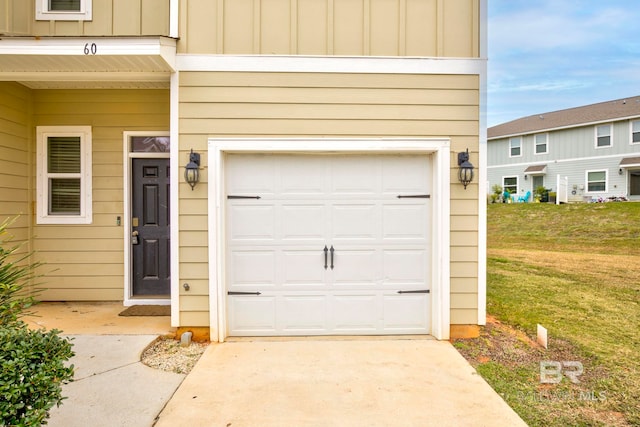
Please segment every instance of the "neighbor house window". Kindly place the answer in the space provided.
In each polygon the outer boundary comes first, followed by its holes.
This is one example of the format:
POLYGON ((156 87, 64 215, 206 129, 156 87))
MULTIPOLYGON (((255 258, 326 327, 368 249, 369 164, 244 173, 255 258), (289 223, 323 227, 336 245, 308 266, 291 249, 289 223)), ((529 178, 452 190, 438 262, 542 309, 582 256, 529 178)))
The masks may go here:
POLYGON ((636 120, 631 122, 631 143, 633 144, 640 143, 640 120, 636 120))
POLYGON ((510 138, 510 149, 509 153, 510 157, 516 157, 521 156, 521 149, 522 141, 521 137, 513 137, 515 138, 510 138))
POLYGON ((91 128, 87 126, 67 127, 37 127, 37 224, 88 224, 92 222, 91 145, 91 128))
POLYGON ((87 21, 92 20, 92 0, 36 0, 36 20, 53 20, 76 21, 87 21))
POLYGON ((536 134, 534 138, 535 144, 535 154, 547 154, 548 152, 548 134, 544 133, 545 134, 536 134))
POLYGON ((612 144, 612 126, 609 124, 603 125, 596 126, 596 148, 606 147, 610 147, 612 144))
POLYGON ((600 171, 586 171, 587 181, 587 192, 607 192, 607 173, 605 169, 600 171))
POLYGON ((511 194, 515 194, 517 193, 518 185, 518 177, 503 177, 503 191, 507 191, 511 194))

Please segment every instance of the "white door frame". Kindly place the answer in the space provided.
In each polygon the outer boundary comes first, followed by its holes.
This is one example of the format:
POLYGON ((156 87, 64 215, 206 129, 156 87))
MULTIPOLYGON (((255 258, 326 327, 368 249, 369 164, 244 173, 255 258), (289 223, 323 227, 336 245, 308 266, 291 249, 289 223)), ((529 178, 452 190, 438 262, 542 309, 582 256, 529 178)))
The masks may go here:
MULTIPOLYGON (((171 299, 156 299, 132 298, 132 277, 131 238, 132 194, 131 190, 132 180, 131 171, 133 158, 170 158, 170 153, 153 153, 131 152, 130 140, 132 136, 169 136, 169 131, 124 131, 123 136, 123 212, 124 217, 122 221, 124 236, 124 293, 123 306, 142 305, 170 305, 171 299)), ((176 172, 171 171, 172 175, 176 172)))
POLYGON ((431 236, 432 240, 431 301, 431 335, 438 339, 448 339, 450 324, 450 170, 450 140, 445 138, 326 139, 284 138, 280 139, 264 138, 257 139, 233 138, 209 138, 208 143, 209 169, 208 196, 210 334, 211 342, 223 342, 226 337, 227 326, 226 297, 226 287, 224 283, 225 253, 224 180, 225 172, 224 153, 294 153, 299 154, 312 153, 403 154, 412 153, 433 155, 432 174, 433 183, 431 236))

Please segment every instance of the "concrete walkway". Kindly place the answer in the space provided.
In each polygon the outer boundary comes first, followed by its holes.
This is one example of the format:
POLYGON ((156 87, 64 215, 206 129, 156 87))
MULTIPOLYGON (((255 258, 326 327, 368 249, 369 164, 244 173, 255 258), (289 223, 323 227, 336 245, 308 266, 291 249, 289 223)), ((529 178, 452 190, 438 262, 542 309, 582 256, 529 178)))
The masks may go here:
POLYGON ((143 365, 140 361, 141 353, 158 335, 72 335, 75 355, 71 360, 75 368, 74 381, 63 386, 63 396, 67 397, 61 406, 51 410, 48 425, 52 427, 135 427, 150 426, 183 380, 186 375, 160 371, 143 365))
POLYGON ((372 339, 366 339, 237 341, 211 345, 160 415, 156 427, 190 426, 252 427, 287 426, 458 426, 527 426, 518 416, 474 370, 450 343, 427 339, 372 339))

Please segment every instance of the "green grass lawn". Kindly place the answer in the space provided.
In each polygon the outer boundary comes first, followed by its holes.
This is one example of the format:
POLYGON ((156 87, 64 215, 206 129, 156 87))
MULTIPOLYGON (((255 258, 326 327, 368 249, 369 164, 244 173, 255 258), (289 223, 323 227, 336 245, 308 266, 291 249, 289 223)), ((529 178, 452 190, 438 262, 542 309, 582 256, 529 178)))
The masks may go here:
POLYGON ((480 339, 454 343, 485 378, 521 416, 528 424, 534 426, 599 425, 640 426, 640 203, 608 203, 567 205, 529 204, 493 204, 488 206, 488 264, 487 269, 488 313, 499 321, 486 327, 480 339), (580 361, 585 369, 576 385, 566 378, 560 384, 541 384, 540 379, 540 361, 580 361), (541 324, 549 330, 550 344, 547 350, 533 344, 537 324, 541 324))

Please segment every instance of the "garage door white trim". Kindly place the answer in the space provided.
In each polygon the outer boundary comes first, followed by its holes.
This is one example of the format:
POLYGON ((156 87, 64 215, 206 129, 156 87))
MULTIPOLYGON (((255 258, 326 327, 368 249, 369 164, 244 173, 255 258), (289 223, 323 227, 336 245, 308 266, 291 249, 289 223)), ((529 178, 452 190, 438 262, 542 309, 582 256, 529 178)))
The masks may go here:
POLYGON ((449 257, 450 235, 449 203, 450 195, 450 141, 446 139, 224 139, 210 138, 208 145, 209 172, 208 199, 209 224, 210 332, 212 341, 225 341, 227 328, 226 291, 224 280, 225 253, 224 184, 225 170, 224 153, 317 153, 336 154, 343 153, 374 154, 394 153, 405 154, 410 153, 433 154, 432 177, 433 181, 432 208, 432 232, 431 309, 431 334, 438 339, 449 339, 450 313, 449 257))

